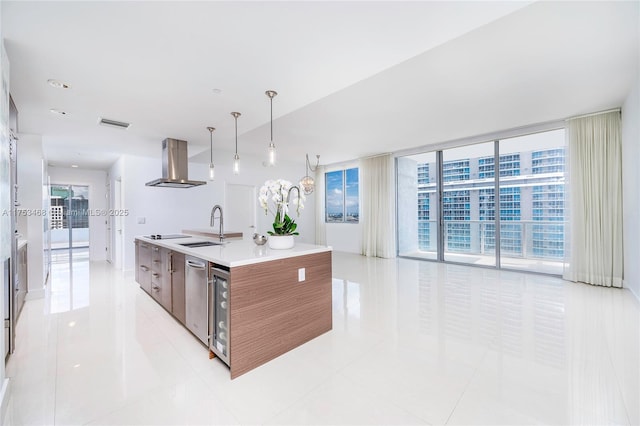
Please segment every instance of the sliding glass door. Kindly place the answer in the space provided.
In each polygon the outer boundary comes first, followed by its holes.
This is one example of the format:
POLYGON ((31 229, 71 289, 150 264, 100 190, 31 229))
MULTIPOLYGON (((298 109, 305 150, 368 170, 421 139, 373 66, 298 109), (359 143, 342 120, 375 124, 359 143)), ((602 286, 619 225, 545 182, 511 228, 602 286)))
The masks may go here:
POLYGON ((554 274, 563 274, 565 223, 565 168, 564 129, 524 136, 511 138, 500 141, 501 168, 500 173, 501 201, 500 209, 507 217, 501 219, 501 254, 500 263, 503 268, 526 270, 554 274), (502 200, 503 191, 509 194, 509 198, 502 200))
POLYGON ((52 184, 50 189, 51 213, 50 223, 51 231, 51 247, 54 260, 68 261, 71 256, 89 257, 89 231, 88 186, 52 184))
POLYGON ((397 164, 398 240, 399 256, 413 257, 436 260, 438 252, 438 203, 437 180, 436 153, 433 152, 398 158, 397 164))
POLYGON ((564 148, 564 129, 527 135, 397 158, 397 178, 398 256, 556 274, 562 274, 564 254, 565 217, 564 192, 565 153, 564 148))
POLYGON ((442 171, 443 191, 442 201, 443 217, 444 261, 477 264, 487 266, 495 266, 495 228, 493 202, 495 185, 493 169, 494 142, 467 146, 442 151, 443 163, 442 171))

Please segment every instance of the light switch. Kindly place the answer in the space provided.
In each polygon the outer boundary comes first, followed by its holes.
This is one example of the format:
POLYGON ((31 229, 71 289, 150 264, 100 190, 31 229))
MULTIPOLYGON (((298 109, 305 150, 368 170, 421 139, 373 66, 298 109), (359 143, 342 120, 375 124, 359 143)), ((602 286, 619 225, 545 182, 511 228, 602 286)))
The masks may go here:
POLYGON ((138 217, 137 219, 137 223, 140 224, 145 224, 146 222, 146 218, 144 217, 138 217))
POLYGON ((298 281, 300 282, 305 281, 306 277, 304 276, 306 275, 305 272, 306 272, 305 268, 299 268, 298 271, 298 281))

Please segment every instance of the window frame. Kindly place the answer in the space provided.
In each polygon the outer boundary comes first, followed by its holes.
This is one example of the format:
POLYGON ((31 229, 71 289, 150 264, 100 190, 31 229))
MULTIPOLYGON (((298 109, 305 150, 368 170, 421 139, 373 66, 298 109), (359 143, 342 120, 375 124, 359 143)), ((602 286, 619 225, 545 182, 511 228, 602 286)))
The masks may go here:
MULTIPOLYGON (((494 156, 478 157, 478 180, 488 178, 479 174, 490 170, 481 170, 483 166, 493 166, 493 176, 487 179, 494 179, 494 193, 493 210, 496 229, 501 230, 496 233, 496 266, 476 265, 483 267, 557 276, 557 273, 540 270, 530 271, 510 265, 502 265, 499 235, 504 232, 509 241, 509 230, 501 226, 512 227, 515 221, 508 217, 501 217, 507 214, 516 214, 522 216, 522 205, 516 209, 513 204, 522 202, 521 195, 501 193, 507 186, 502 186, 502 179, 513 177, 523 178, 522 170, 518 174, 512 171, 517 164, 521 170, 523 159, 510 152, 501 152, 500 147, 509 139, 562 130, 566 132, 565 121, 555 121, 511 129, 487 135, 482 135, 403 150, 394 153, 396 173, 396 228, 400 226, 398 219, 401 215, 399 211, 398 171, 400 158, 435 153, 436 157, 435 164, 439 171, 437 209, 440 213, 437 219, 439 226, 436 238, 438 242, 436 251, 430 250, 436 257, 418 256, 401 253, 400 234, 396 231, 396 253, 398 257, 457 264, 458 262, 444 259, 443 254, 447 243, 443 227, 446 197, 452 190, 445 191, 443 185, 451 180, 452 170, 463 171, 458 174, 461 180, 466 180, 463 159, 456 159, 447 165, 441 154, 446 150, 466 147, 470 147, 494 141, 494 156), (497 192, 499 197, 494 197, 497 192)), ((546 154, 542 155, 535 149, 531 149, 531 174, 561 173, 568 174, 566 144, 543 150, 546 154), (561 162, 565 166, 562 172, 556 170, 561 162)), ((536 209, 555 213, 564 212, 563 220, 557 220, 558 224, 553 233, 566 235, 566 228, 570 220, 567 216, 566 198, 553 195, 545 199, 546 205, 536 208, 536 192, 532 190, 531 199, 532 215, 535 216, 536 209)), ((557 236, 558 241, 547 239, 548 247, 537 247, 538 249, 559 252, 559 248, 566 239, 557 236)), ((566 180, 562 183, 553 181, 539 184, 546 188, 547 186, 566 185, 566 180)), ((436 207, 430 205, 430 211, 435 211, 436 207)), ((465 203, 454 203, 457 208, 465 203)), ((566 244, 562 249, 566 255, 566 244)), ((420 246, 419 238, 416 245, 420 246)))
POLYGON ((324 190, 325 194, 324 219, 324 224, 359 224, 360 212, 360 193, 359 189, 360 183, 359 166, 355 166, 353 167, 346 167, 333 170, 325 171, 325 186, 324 190), (328 196, 329 192, 327 189, 328 182, 327 175, 341 171, 342 177, 342 181, 341 185, 342 191, 342 220, 328 220, 328 196), (358 199, 357 220, 347 220, 347 172, 351 170, 356 170, 357 176, 357 195, 358 199))

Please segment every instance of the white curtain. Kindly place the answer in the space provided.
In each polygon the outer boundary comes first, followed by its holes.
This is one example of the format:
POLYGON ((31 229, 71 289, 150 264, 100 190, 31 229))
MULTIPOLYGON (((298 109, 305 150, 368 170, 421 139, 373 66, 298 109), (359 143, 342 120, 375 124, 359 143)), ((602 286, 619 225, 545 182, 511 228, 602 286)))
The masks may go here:
POLYGON ((393 164, 393 158, 391 154, 360 160, 360 197, 361 201, 360 216, 362 224, 362 240, 361 255, 388 258, 395 257, 395 231, 394 220, 395 206, 393 194, 394 181, 393 164))
POLYGON ((326 236, 325 213, 325 166, 318 166, 315 173, 315 231, 315 244, 322 245, 326 245, 326 236))
POLYGON ((570 252, 567 268, 564 275, 565 279, 603 286, 622 287, 623 271, 622 194, 622 177, 621 164, 622 160, 621 123, 619 110, 585 117, 568 120, 570 215, 570 252))

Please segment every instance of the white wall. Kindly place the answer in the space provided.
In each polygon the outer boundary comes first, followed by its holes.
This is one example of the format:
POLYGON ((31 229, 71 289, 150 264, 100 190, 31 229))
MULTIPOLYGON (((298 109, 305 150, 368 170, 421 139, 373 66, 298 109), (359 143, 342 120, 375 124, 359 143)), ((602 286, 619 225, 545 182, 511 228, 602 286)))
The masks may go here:
POLYGON ((362 228, 361 223, 326 223, 326 241, 327 245, 332 247, 334 251, 338 251, 361 254, 362 228))
POLYGON ((634 87, 628 96, 622 108, 623 167, 623 211, 624 233, 624 286, 630 289, 640 301, 640 222, 637 215, 640 210, 640 90, 640 76, 634 87))
MULTIPOLYGON (((48 170, 51 184, 76 185, 89 186, 89 196, 88 207, 92 212, 96 212, 107 209, 106 191, 107 175, 106 171, 96 170, 91 170, 76 168, 67 168, 50 166, 48 170)), ((110 217, 101 214, 93 214, 89 216, 89 227, 90 261, 102 261, 106 260, 106 249, 107 227, 106 222, 110 217)))
MULTIPOLYGON (((362 226, 360 222, 358 223, 326 223, 326 244, 334 249, 333 250, 359 254, 361 253, 362 231, 362 226)), ((325 173, 337 170, 341 170, 358 167, 358 160, 354 160, 353 162, 343 163, 325 166, 325 173)), ((324 192, 325 188, 317 188, 317 190, 324 192)), ((361 193, 360 198, 361 201, 361 193)))
MULTIPOLYGON (((20 134, 18 144, 18 201, 22 210, 28 213, 39 211, 43 209, 43 171, 43 154, 42 139, 41 135, 20 134)), ((43 257, 44 243, 44 221, 42 215, 34 214, 19 217, 17 222, 19 231, 28 242, 28 287, 29 297, 44 297, 45 273, 43 257)))
MULTIPOLYGON (((216 179, 206 185, 186 189, 174 188, 147 187, 144 183, 161 177, 161 159, 125 155, 118 160, 109 171, 112 193, 115 189, 116 180, 120 178, 122 182, 123 206, 130 213, 124 218, 123 249, 122 258, 125 271, 132 271, 134 267, 134 237, 141 235, 172 233, 178 233, 185 229, 209 228, 211 208, 218 203, 225 209, 225 195, 226 183, 256 186, 256 193, 266 180, 281 178, 297 183, 302 176, 305 164, 281 163, 274 167, 266 167, 262 165, 263 158, 254 157, 244 154, 241 158, 241 171, 239 175, 233 175, 231 168, 231 157, 225 162, 223 154, 214 154, 216 169, 216 179), (144 218, 145 224, 137 223, 144 218)), ((299 217, 292 216, 298 225, 298 242, 313 243, 315 238, 314 197, 309 196, 299 217)), ((256 198, 257 213, 256 232, 265 233, 272 228, 273 217, 270 213, 266 216, 259 206, 256 198)), ((208 180, 208 164, 189 163, 189 180, 208 180)), ((118 253, 114 243, 114 257, 118 253)), ((114 261, 114 266, 119 267, 118 262, 114 261)))

